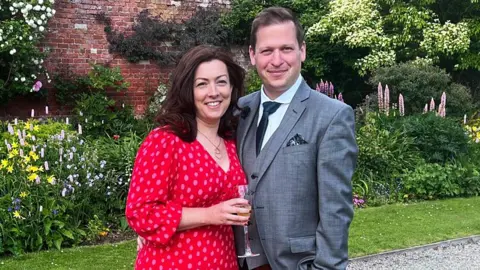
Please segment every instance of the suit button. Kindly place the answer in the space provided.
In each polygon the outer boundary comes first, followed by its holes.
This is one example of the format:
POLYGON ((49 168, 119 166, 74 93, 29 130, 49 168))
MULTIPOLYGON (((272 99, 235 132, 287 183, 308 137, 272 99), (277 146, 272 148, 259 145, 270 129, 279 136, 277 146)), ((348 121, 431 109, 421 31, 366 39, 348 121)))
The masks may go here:
POLYGON ((252 174, 251 177, 253 180, 258 178, 259 177, 255 174, 252 174))

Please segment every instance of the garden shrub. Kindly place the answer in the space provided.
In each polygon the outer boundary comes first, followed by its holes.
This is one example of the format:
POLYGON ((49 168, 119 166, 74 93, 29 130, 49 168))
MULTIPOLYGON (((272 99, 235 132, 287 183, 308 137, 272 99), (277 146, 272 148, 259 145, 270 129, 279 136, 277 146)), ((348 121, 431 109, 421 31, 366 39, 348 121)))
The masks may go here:
POLYGON ((403 182, 405 186, 405 190, 409 195, 410 198, 428 199, 433 199, 459 196, 465 193, 460 184, 460 180, 465 176, 467 169, 452 163, 441 164, 435 163, 425 163, 420 165, 413 170, 406 169, 403 179, 403 182))
POLYGON ((39 90, 41 86, 37 88, 32 88, 35 84, 39 85, 38 79, 44 75, 49 82, 49 78, 43 66, 43 60, 46 56, 45 52, 41 51, 38 45, 46 32, 47 22, 57 12, 53 8, 54 4, 54 0, 46 0, 41 2, 36 1, 0 1, 0 104, 2 105, 8 102, 14 96, 20 94, 25 94, 39 90))
POLYGON ((385 127, 389 120, 384 118, 387 117, 381 114, 369 113, 366 118, 366 124, 357 131, 357 141, 359 149, 359 154, 356 171, 353 178, 354 188, 355 192, 365 197, 370 205, 375 204, 379 204, 401 200, 403 193, 403 189, 401 178, 404 169, 408 168, 412 169, 422 161, 420 154, 414 145, 413 138, 404 135, 400 130, 389 130, 385 127))
POLYGON ((399 122, 395 122, 396 128, 403 129, 404 135, 410 137, 413 141, 413 145, 420 150, 421 155, 427 162, 436 163, 443 163, 454 159, 458 156, 467 152, 469 139, 460 123, 454 119, 438 117, 433 113, 428 113, 426 114, 416 115, 400 118, 399 122))
POLYGON ((422 65, 410 63, 402 63, 391 66, 377 69, 371 77, 369 81, 372 86, 377 89, 378 82, 389 86, 391 99, 395 103, 400 93, 404 96, 405 104, 405 114, 421 113, 425 105, 430 103, 431 98, 435 99, 436 104, 440 104, 440 99, 442 92, 446 92, 447 97, 446 108, 446 112, 447 116, 462 116, 474 107, 470 90, 466 87, 458 84, 452 84, 450 76, 443 70, 437 67, 429 65, 422 65))

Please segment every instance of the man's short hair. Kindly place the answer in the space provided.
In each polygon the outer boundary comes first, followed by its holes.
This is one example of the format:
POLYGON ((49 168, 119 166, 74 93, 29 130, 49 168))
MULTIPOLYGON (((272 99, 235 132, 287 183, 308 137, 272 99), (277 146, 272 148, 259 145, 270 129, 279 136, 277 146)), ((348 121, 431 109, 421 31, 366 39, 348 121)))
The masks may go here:
POLYGON ((250 44, 253 49, 255 49, 257 39, 256 35, 260 27, 268 26, 276 24, 284 23, 290 21, 294 23, 296 31, 296 38, 300 47, 304 41, 304 31, 298 20, 291 10, 281 7, 269 7, 260 12, 255 18, 252 24, 250 40, 250 44))

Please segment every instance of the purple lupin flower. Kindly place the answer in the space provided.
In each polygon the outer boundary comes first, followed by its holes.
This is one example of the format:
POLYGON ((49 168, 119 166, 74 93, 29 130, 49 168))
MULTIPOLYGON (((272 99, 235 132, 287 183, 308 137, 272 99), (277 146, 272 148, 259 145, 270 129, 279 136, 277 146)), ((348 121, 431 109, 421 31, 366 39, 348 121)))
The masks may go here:
POLYGON ((334 96, 334 87, 332 83, 330 81, 329 84, 329 95, 332 99, 334 96))
POLYGON ((428 104, 425 104, 425 106, 423 110, 423 114, 427 113, 428 111, 428 104))
POLYGON ((400 116, 404 116, 404 99, 402 94, 399 94, 399 110, 400 116))
POLYGON ((441 117, 445 117, 446 115, 446 109, 445 111, 446 103, 446 94, 447 93, 443 92, 441 98, 441 110, 440 115, 441 117))
POLYGON ((435 102, 432 96, 430 103, 430 107, 429 110, 432 111, 436 110, 435 109, 435 102))
POLYGON ((384 95, 384 110, 387 115, 389 114, 390 98, 389 90, 388 85, 386 85, 384 95))
POLYGON ((344 103, 344 101, 342 93, 339 93, 338 98, 338 100, 344 103))
POLYGON ((380 112, 382 112, 384 108, 383 101, 383 88, 381 84, 382 83, 379 83, 377 88, 378 98, 378 107, 380 112))

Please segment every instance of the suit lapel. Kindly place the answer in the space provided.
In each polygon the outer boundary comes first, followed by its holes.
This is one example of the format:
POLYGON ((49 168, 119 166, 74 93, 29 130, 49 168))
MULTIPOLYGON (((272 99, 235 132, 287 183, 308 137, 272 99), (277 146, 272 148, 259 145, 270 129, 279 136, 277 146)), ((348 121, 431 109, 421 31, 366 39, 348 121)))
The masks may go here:
POLYGON ((260 169, 259 170, 259 179, 261 180, 264 174, 281 148, 288 135, 300 118, 306 108, 304 101, 309 97, 311 90, 305 82, 302 82, 287 110, 278 128, 263 149, 258 157, 257 162, 259 162, 260 169))
POLYGON ((238 128, 238 132, 237 141, 239 141, 239 144, 237 148, 238 154, 241 164, 243 163, 243 149, 248 130, 249 130, 251 126, 254 121, 256 115, 260 104, 260 93, 258 90, 253 96, 251 101, 245 104, 245 106, 249 106, 250 107, 250 111, 246 118, 244 119, 240 119, 239 125, 238 128))

